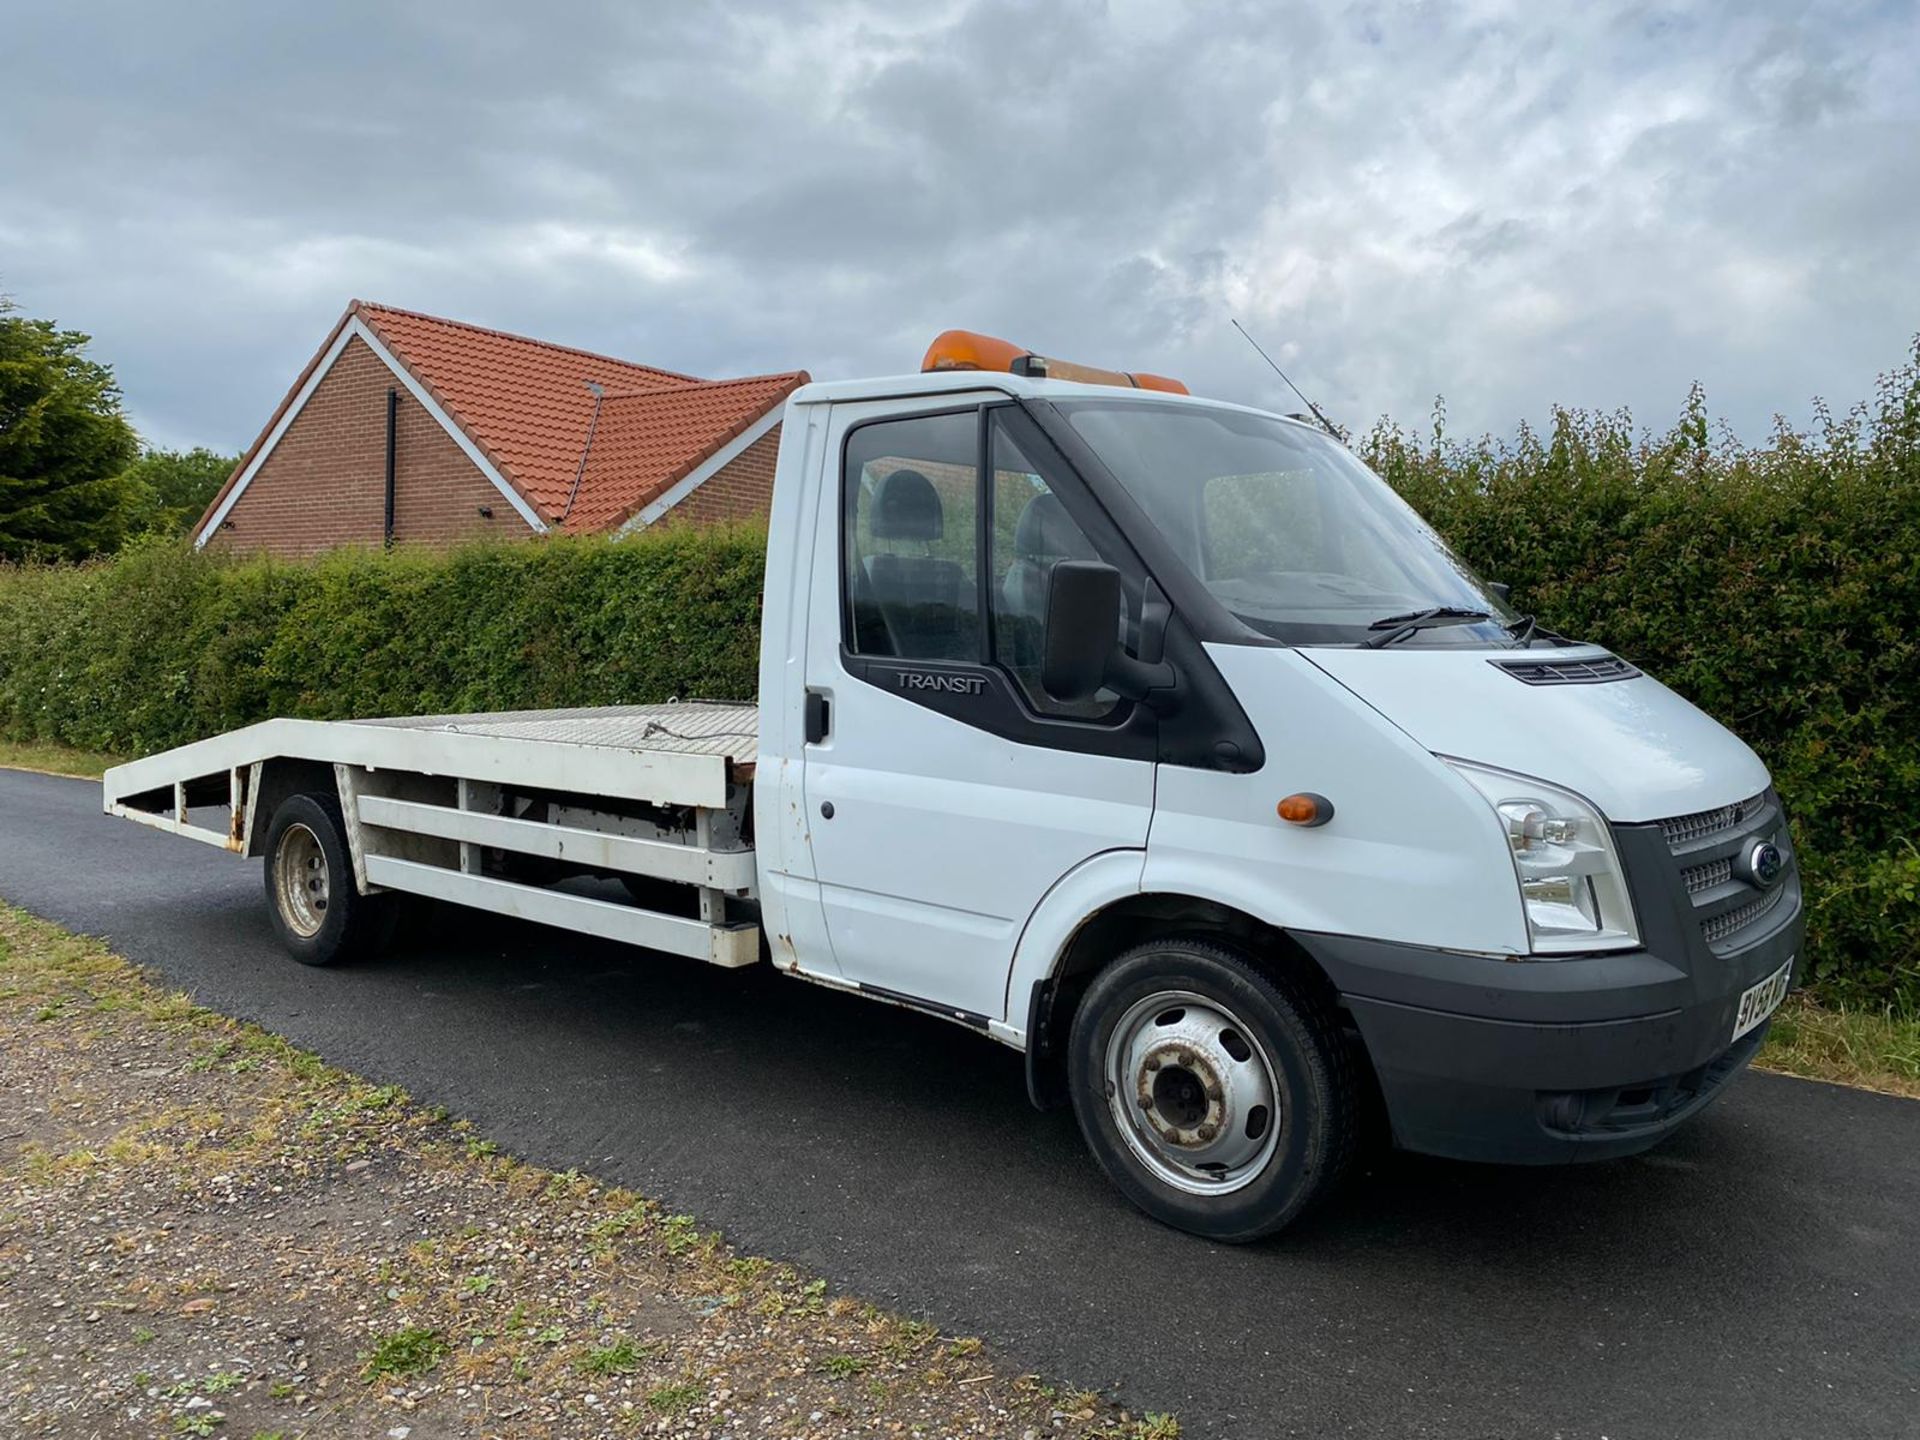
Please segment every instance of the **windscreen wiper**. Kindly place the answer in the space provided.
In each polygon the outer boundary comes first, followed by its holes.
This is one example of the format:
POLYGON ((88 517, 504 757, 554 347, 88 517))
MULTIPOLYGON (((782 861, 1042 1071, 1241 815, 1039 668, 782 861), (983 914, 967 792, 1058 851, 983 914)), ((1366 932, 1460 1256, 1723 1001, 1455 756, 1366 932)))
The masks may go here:
POLYGON ((1381 648, 1406 638, 1421 629, 1485 621, 1491 618, 1488 612, 1449 606, 1440 606, 1386 617, 1370 623, 1368 629, 1379 633, 1359 642, 1362 648, 1381 648))

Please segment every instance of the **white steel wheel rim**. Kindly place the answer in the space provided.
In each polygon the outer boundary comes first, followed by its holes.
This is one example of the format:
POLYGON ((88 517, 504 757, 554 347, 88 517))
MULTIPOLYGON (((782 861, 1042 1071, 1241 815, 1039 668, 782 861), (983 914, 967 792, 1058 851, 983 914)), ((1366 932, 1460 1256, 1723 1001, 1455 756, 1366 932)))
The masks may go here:
POLYGON ((303 823, 296 822, 289 825, 280 837, 275 859, 279 905, 284 920, 301 938, 309 938, 318 933, 324 923, 330 899, 330 875, 324 848, 315 832, 303 823))
POLYGON ((1190 991, 1170 990, 1149 995, 1128 1008, 1112 1031, 1106 1047, 1104 1074, 1111 1114, 1132 1155, 1158 1180, 1191 1195, 1218 1195, 1237 1191, 1259 1177, 1276 1151, 1282 1123, 1273 1063, 1253 1031, 1219 1000, 1190 991))

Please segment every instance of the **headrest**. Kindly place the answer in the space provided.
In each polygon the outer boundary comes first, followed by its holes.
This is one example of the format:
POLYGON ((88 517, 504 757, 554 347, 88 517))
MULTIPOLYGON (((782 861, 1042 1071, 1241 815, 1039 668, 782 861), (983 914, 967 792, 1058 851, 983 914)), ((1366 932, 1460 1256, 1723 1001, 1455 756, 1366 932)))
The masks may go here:
POLYGON ((943 513, 940 499, 931 481, 918 470, 898 469, 885 476, 875 489, 871 517, 871 532, 874 539, 931 541, 941 539, 943 532, 943 513))
POLYGON ((1096 555, 1083 533, 1069 516, 1056 495, 1042 491, 1029 501, 1017 521, 1013 544, 1016 554, 1026 559, 1096 559, 1096 555))

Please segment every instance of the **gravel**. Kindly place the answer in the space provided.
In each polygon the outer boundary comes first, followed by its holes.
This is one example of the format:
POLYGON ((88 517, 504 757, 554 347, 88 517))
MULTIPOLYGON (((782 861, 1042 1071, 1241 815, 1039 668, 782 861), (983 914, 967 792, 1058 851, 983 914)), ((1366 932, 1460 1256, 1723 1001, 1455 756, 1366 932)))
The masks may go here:
POLYGON ((695 1221, 585 1175, 548 1173, 504 1155, 464 1122, 328 1066, 283 1040, 163 992, 101 946, 0 906, 0 1430, 23 1436, 387 1436, 390 1440, 621 1435, 1175 1437, 1179 1427, 1165 1416, 1132 1417, 1094 1394, 1057 1390, 980 1343, 839 1294, 793 1268, 738 1253, 695 1221))

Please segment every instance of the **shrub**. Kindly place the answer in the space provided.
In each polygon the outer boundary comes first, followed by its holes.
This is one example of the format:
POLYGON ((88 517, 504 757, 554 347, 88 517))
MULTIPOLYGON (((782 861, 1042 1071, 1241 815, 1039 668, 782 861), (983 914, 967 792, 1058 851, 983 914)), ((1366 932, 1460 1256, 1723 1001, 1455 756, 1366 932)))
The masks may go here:
POLYGON ((623 543, 593 538, 433 552, 343 550, 304 564, 197 554, 180 542, 141 542, 114 560, 81 566, 0 569, 0 732, 138 756, 278 714, 310 718, 651 702, 675 697, 742 698, 754 694, 764 531, 742 528, 670 530, 623 543))

